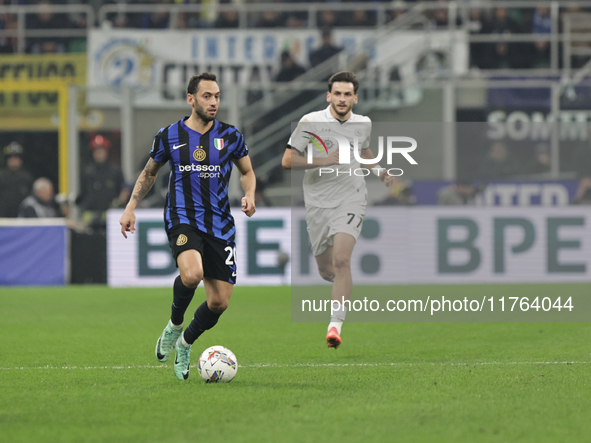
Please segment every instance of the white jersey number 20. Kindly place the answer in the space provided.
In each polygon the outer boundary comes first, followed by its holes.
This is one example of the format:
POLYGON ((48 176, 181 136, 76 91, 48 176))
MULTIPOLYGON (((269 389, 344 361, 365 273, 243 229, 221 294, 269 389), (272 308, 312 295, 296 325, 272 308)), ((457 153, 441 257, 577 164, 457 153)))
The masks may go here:
POLYGON ((236 262, 236 247, 232 248, 231 246, 228 246, 223 249, 228 252, 228 256, 225 262, 225 264, 231 266, 235 264, 236 262))

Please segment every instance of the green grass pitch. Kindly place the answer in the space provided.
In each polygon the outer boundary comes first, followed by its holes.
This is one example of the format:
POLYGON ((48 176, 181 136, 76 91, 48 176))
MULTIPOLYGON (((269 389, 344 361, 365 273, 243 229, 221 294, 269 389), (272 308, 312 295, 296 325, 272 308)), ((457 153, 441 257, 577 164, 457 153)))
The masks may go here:
MULTIPOLYGON (((161 364, 154 357, 154 345, 166 322, 171 302, 171 288, 113 289, 104 287, 73 286, 62 288, 1 288, 0 293, 0 440, 8 442, 367 442, 533 442, 591 441, 591 358, 590 323, 351 323, 344 325, 342 346, 336 351, 325 349, 326 323, 291 323, 289 287, 236 287, 230 307, 215 328, 202 336, 193 347, 193 365, 202 349, 219 343, 235 352, 240 366, 237 377, 230 384, 204 384, 193 367, 189 381, 176 380, 171 361, 161 364)), ((519 295, 521 286, 416 286, 398 287, 406 296, 465 291, 498 291, 508 296, 519 295)), ((591 284, 539 285, 540 296, 571 292, 589 292, 591 284)), ((205 295, 200 288, 188 312, 193 312, 205 295)))

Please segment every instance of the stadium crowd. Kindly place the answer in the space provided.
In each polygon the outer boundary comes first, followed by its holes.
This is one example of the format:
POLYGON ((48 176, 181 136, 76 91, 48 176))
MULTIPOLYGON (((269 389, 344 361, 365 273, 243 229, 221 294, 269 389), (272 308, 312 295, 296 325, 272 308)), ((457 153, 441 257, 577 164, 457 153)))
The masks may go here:
MULTIPOLYGON (((0 5, 38 5, 41 9, 35 14, 28 14, 25 25, 29 30, 84 29, 89 25, 84 14, 53 13, 47 6, 85 4, 93 6, 96 14, 101 6, 110 4, 147 5, 208 5, 201 13, 181 13, 172 21, 170 12, 120 12, 107 14, 107 21, 115 28, 164 29, 173 27, 178 29, 239 28, 240 16, 237 10, 226 10, 215 13, 215 3, 228 8, 234 4, 247 5, 251 3, 271 3, 288 5, 292 3, 314 3, 309 0, 257 1, 218 0, 203 2, 199 0, 92 0, 87 2, 80 0, 0 0, 0 5)), ((461 7, 470 8, 459 13, 456 25, 464 27, 473 35, 516 34, 538 34, 542 36, 552 33, 552 23, 549 7, 509 8, 502 7, 483 9, 465 2, 461 7)), ((513 69, 546 68, 550 66, 550 49, 548 40, 541 39, 535 42, 497 42, 493 43, 475 42, 471 44, 471 64, 473 68, 488 69, 513 69)), ((348 10, 322 10, 317 12, 315 22, 319 29, 339 27, 373 27, 377 25, 377 11, 365 9, 348 10)), ((299 28, 307 26, 310 18, 307 11, 267 11, 247 13, 247 26, 251 28, 299 28)), ((49 38, 28 38, 25 47, 28 53, 47 53, 80 52, 85 50, 85 39, 77 37, 53 37, 49 38)), ((429 29, 447 27, 449 23, 447 2, 441 2, 441 9, 429 8, 423 13, 424 19, 420 25, 429 29)), ((388 10, 386 22, 393 20, 421 1, 391 2, 377 0, 361 1, 355 3, 389 3, 393 8, 388 10)), ((17 51, 17 42, 15 33, 0 33, 0 53, 13 53, 17 51)), ((17 26, 17 15, 4 13, 0 17, 0 30, 14 31, 17 26)), ((585 12, 591 9, 565 4, 560 10, 561 14, 576 12, 585 12)), ((431 6, 437 2, 426 2, 431 6)))
MULTIPOLYGON (((51 6, 84 4, 93 6, 97 18, 99 7, 110 4, 149 5, 208 4, 208 10, 200 13, 180 13, 174 20, 169 12, 120 12, 107 15, 108 25, 117 28, 150 29, 230 29, 239 27, 241 18, 238 10, 225 9, 215 14, 216 3, 224 8, 252 3, 280 3, 286 5, 286 12, 268 10, 258 13, 248 12, 246 25, 250 28, 277 29, 306 27, 310 18, 307 11, 288 12, 288 5, 295 3, 319 3, 306 0, 261 1, 215 0, 204 2, 196 0, 0 0, 0 5, 38 5, 37 13, 27 14, 25 24, 27 30, 48 30, 50 37, 27 37, 25 51, 32 54, 78 52, 86 52, 86 37, 56 37, 56 29, 78 29, 83 33, 88 26, 104 26, 104 23, 87 23, 87 15, 76 13, 52 12, 51 6)), ((550 43, 547 37, 553 32, 550 8, 532 5, 528 8, 477 8, 475 4, 466 2, 459 5, 470 9, 458 12, 455 25, 466 29, 473 35, 541 35, 540 41, 516 42, 470 42, 470 64, 472 68, 484 70, 550 68, 550 43)), ((112 158, 114 152, 118 152, 107 138, 100 147, 96 143, 97 135, 90 143, 88 164, 83 175, 82 192, 76 201, 87 220, 87 225, 93 229, 100 229, 104 224, 104 211, 110 207, 122 207, 130 190, 129 185, 123 182, 117 159, 112 158), (104 194, 100 189, 109 189, 108 195, 104 194), (98 192, 102 197, 98 199, 92 196, 98 192)), ((342 49, 334 43, 331 37, 331 30, 337 28, 361 28, 374 27, 378 24, 377 11, 369 9, 349 10, 322 10, 317 12, 315 22, 321 33, 321 44, 311 52, 307 64, 300 65, 289 51, 282 52, 280 70, 273 79, 277 82, 290 82, 342 49)), ((490 146, 469 172, 475 177, 485 180, 514 178, 544 174, 550 170, 549 146, 541 144, 530 149, 533 154, 526 159, 515 157, 513 148, 502 143, 495 143, 490 146)), ((5 216, 17 217, 22 200, 36 198, 33 181, 44 177, 32 177, 22 165, 22 152, 14 153, 15 145, 6 147, 1 163, 6 166, 0 177, 0 193, 10 194, 10 198, 3 198, 4 207, 10 201, 10 209, 0 208, 5 216), (15 185, 18 192, 10 191, 15 185)), ((19 47, 16 35, 17 19, 16 14, 2 13, 0 17, 0 54, 15 54, 19 47)), ((441 8, 426 9, 423 18, 416 26, 429 29, 445 28, 449 26, 447 2, 441 2, 441 8)), ((470 176, 451 185, 441 199, 447 202, 457 201, 471 202, 475 193, 470 176)), ((410 205, 415 203, 410 182, 400 182, 380 204, 397 204, 410 205)), ((419 1, 393 2, 360 0, 355 3, 386 3, 392 6, 388 11, 386 21, 394 20, 419 1)), ((580 166, 576 171, 581 183, 575 203, 591 202, 591 180, 580 166)), ((265 176, 259 184, 260 192, 257 196, 262 206, 271 204, 263 193, 265 185, 274 182, 274 177, 265 176)), ((591 8, 583 8, 564 3, 560 8, 560 13, 590 12, 591 8)), ((576 165, 588 165, 591 161, 585 153, 580 153, 576 165)), ((286 104, 292 108, 306 98, 302 94, 286 104)), ((162 197, 156 193, 151 200, 157 208, 162 204, 162 197)), ((275 112, 260 124, 269 125, 281 112, 275 112)), ((252 96, 250 102, 259 98, 252 96)))

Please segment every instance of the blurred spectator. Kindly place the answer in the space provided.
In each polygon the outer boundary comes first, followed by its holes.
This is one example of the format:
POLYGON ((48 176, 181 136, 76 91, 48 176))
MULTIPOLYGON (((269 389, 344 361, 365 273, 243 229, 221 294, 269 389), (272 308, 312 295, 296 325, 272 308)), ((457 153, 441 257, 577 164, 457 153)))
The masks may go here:
POLYGON ((448 9, 446 4, 445 7, 440 8, 426 14, 430 20, 430 26, 434 28, 447 28, 449 20, 448 19, 448 9))
POLYGON ((550 41, 537 41, 532 44, 532 49, 529 55, 530 61, 530 68, 535 69, 541 69, 550 68, 550 41))
MULTIPOLYGON (((86 28, 88 24, 87 21, 87 15, 83 13, 69 13, 69 21, 79 28, 86 28)), ((96 9, 106 3, 106 1, 98 0, 92 1, 82 0, 63 0, 63 4, 74 5, 89 4, 96 9), (97 1, 101 2, 97 4, 97 1)), ((53 2, 55 5, 56 3, 54 0, 53 2)))
POLYGON ((294 14, 290 14, 287 19, 286 21, 286 25, 284 25, 288 28, 302 28, 304 27, 306 23, 305 19, 300 18, 298 15, 294 14))
POLYGON ((286 22, 286 18, 283 13, 276 11, 270 10, 266 10, 268 11, 264 11, 260 19, 257 21, 256 26, 258 28, 272 28, 281 27, 285 26, 286 22))
POLYGON ((113 13, 107 14, 107 21, 110 22, 113 27, 120 28, 127 28, 131 27, 131 21, 127 14, 121 12, 113 13))
POLYGON ((6 165, 5 169, 0 170, 0 217, 17 217, 20 203, 27 197, 31 190, 33 179, 32 175, 23 168, 23 161, 22 157, 24 152, 23 148, 18 142, 12 142, 3 149, 6 165))
POLYGON ((496 8, 493 15, 492 20, 486 23, 486 29, 483 31, 486 33, 501 34, 508 33, 520 33, 522 30, 520 24, 513 19, 509 14, 507 8, 496 8))
POLYGON ((92 140, 89 146, 92 152, 93 162, 87 166, 81 179, 81 194, 78 199, 80 208, 83 212, 83 219, 86 225, 93 230, 105 229, 105 211, 111 207, 113 202, 120 194, 123 183, 123 179, 122 174, 119 168, 110 162, 109 157, 109 151, 111 147, 110 141, 101 135, 96 135, 92 140))
POLYGON ((309 62, 312 67, 316 66, 326 60, 330 58, 344 49, 333 44, 332 39, 332 34, 330 28, 326 28, 322 30, 321 37, 321 46, 311 52, 309 56, 309 62))
POLYGON ((579 180, 579 185, 574 199, 572 204, 587 204, 591 203, 591 150, 588 143, 579 143, 574 153, 573 161, 576 173, 579 180))
POLYGON ((69 20, 66 14, 61 13, 57 14, 53 12, 51 7, 53 6, 52 2, 48 0, 39 0, 36 4, 38 7, 38 13, 27 15, 27 28, 34 29, 52 29, 71 28, 76 26, 69 20))
POLYGON ((230 11, 227 10, 219 12, 219 13, 214 25, 215 28, 239 28, 239 14, 237 10, 232 10, 230 11))
POLYGON ((591 177, 585 177, 580 180, 578 188, 574 199, 571 204, 591 205, 591 177))
MULTIPOLYGON (((136 13, 126 13, 121 11, 114 13, 108 13, 106 16, 107 25, 111 24, 110 25, 117 28, 135 28, 139 27, 139 23, 141 22, 142 14, 136 13)), ((131 2, 124 0, 95 0, 95 8, 101 7, 99 3, 97 6, 96 1, 111 5, 114 4, 122 5, 122 6, 131 2)), ((99 23, 99 25, 104 25, 104 23, 99 23)))
POLYGON ((317 22, 318 27, 322 29, 327 28, 332 28, 336 26, 341 26, 341 22, 340 18, 335 11, 328 10, 324 10, 319 13, 318 17, 317 22))
POLYGON ((552 31, 552 22, 550 14, 550 7, 538 7, 535 11, 532 20, 532 33, 539 34, 550 34, 552 31))
MULTIPOLYGON (((207 17, 207 13, 203 11, 191 13, 189 12, 178 13, 177 18, 177 27, 182 29, 183 28, 191 29, 198 28, 207 28, 211 26, 211 24, 207 17)), ((202 4, 202 0, 174 0, 174 3, 179 4, 202 4)), ((218 3, 229 3, 231 1, 223 0, 218 3)))
MULTIPOLYGON (((27 15, 27 29, 36 30, 49 30, 72 29, 77 27, 76 23, 71 22, 66 13, 54 14, 51 9, 52 3, 48 0, 41 0, 37 2, 40 11, 36 14, 27 15)), ((28 39, 28 53, 64 53, 68 50, 69 39, 60 37, 50 38, 34 38, 28 39)))
POLYGON ((145 29, 167 29, 169 26, 169 21, 170 17, 168 13, 160 11, 162 12, 153 12, 144 14, 144 15, 140 24, 140 28, 145 29))
POLYGON ((475 34, 483 32, 487 28, 485 24, 486 18, 481 9, 469 9, 469 15, 467 24, 467 28, 470 32, 475 34))
MULTIPOLYGON (((498 43, 486 45, 486 55, 481 58, 480 62, 483 69, 516 69, 528 67, 528 58, 523 56, 530 51, 529 43, 522 43, 514 42, 510 43, 504 42, 496 42, 498 43)), ((523 30, 522 26, 510 16, 507 8, 495 8, 492 19, 483 23, 482 34, 506 34, 521 33, 523 30)))
POLYGON ((40 177, 33 184, 33 189, 31 194, 23 200, 19 207, 18 214, 18 218, 44 218, 61 217, 62 215, 54 196, 54 188, 52 183, 48 178, 40 177))
POLYGON ((291 81, 295 79, 304 73, 306 69, 300 65, 296 63, 289 51, 283 51, 281 54, 281 69, 278 73, 275 79, 276 82, 287 82, 291 81))
MULTIPOLYGON (((287 23, 286 26, 292 28, 299 28, 304 27, 308 23, 309 17, 309 11, 301 11, 288 11, 287 23)), ((295 3, 300 3, 315 2, 315 0, 281 0, 284 4, 295 3)))
MULTIPOLYGON (((169 26, 170 14, 164 10, 153 12, 148 12, 143 15, 140 24, 140 28, 145 29, 167 29, 169 26)), ((144 3, 163 4, 168 4, 172 2, 169 0, 151 0, 144 3)))
MULTIPOLYGON (((531 44, 531 52, 529 52, 530 62, 530 68, 550 68, 550 42, 540 40, 531 44)), ((552 33, 552 22, 550 14, 551 12, 549 7, 538 7, 533 14, 531 32, 535 34, 547 35, 552 33)))
POLYGON ((550 146, 546 143, 538 143, 534 148, 534 154, 533 158, 523 167, 524 171, 531 174, 544 173, 550 171, 551 162, 550 153, 550 146))
POLYGON ((380 201, 375 203, 376 206, 399 205, 408 205, 408 206, 416 204, 416 198, 414 195, 413 189, 409 183, 404 181, 400 181, 393 184, 389 187, 389 191, 388 196, 384 199, 380 201))
POLYGON ((492 45, 487 45, 487 55, 482 61, 482 67, 485 69, 512 69, 512 57, 509 51, 510 49, 508 44, 504 42, 499 42, 492 45))
POLYGON ((480 177, 495 179, 507 177, 513 175, 517 172, 517 168, 513 159, 510 155, 509 150, 506 144, 500 141, 493 143, 481 165, 480 170, 480 177))
POLYGON ((476 202, 475 198, 478 192, 478 191, 471 180, 461 179, 446 187, 440 189, 437 194, 438 198, 438 205, 475 205, 476 202))
MULTIPOLYGON (((12 54, 17 52, 17 43, 18 41, 16 35, 10 36, 5 36, 2 32, 0 35, 0 54, 12 54)), ((0 29, 13 30, 17 30, 17 21, 16 16, 8 14, 4 14, 0 22, 0 29)))
MULTIPOLYGON (((487 53, 490 49, 490 45, 480 42, 470 42, 470 63, 471 67, 477 67, 475 68, 485 69, 487 60, 487 53)), ((486 19, 481 9, 470 9, 469 14, 469 20, 467 27, 470 33, 474 35, 481 35, 486 32, 489 27, 486 24, 486 19)))
POLYGON ((343 26, 354 27, 371 27, 376 25, 376 18, 374 13, 375 12, 361 9, 356 10, 352 11, 348 14, 348 18, 343 21, 343 26))

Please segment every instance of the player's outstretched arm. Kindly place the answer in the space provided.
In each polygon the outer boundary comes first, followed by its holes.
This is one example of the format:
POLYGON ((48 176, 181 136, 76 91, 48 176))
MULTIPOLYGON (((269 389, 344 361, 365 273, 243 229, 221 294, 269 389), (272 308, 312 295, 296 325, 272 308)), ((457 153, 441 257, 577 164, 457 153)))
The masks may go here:
POLYGON ((120 220, 121 230, 124 237, 127 238, 126 232, 134 233, 135 229, 135 209, 139 203, 146 195, 152 187, 156 179, 158 172, 164 163, 160 163, 151 158, 150 158, 137 180, 134 187, 132 194, 128 203, 120 220))
POLYGON ((239 159, 234 160, 234 163, 240 172, 241 173, 240 182, 245 194, 241 201, 242 205, 242 210, 249 218, 256 212, 255 201, 256 179, 251 162, 250 157, 247 155, 239 159))
POLYGON ((291 169, 292 167, 292 163, 291 159, 292 153, 292 149, 290 148, 286 148, 286 149, 283 156, 281 164, 284 169, 291 169))

